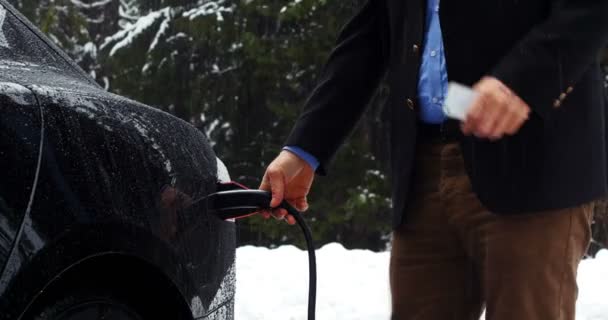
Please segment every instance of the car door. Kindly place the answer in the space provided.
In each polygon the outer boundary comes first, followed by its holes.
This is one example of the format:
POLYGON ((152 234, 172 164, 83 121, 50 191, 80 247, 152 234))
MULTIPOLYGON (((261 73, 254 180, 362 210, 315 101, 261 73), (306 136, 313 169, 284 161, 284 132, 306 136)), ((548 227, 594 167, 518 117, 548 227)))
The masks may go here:
MULTIPOLYGON (((23 217, 30 206, 35 190, 39 159, 39 153, 43 127, 40 109, 32 93, 27 88, 6 80, 5 76, 6 69, 0 75, 0 268, 4 269, 5 263, 13 248, 14 240, 19 232, 23 217)), ((4 67, 0 57, 0 68, 4 67)))
MULTIPOLYGON (((21 20, 4 2, 0 2, 0 296, 6 288, 5 276, 15 269, 19 260, 10 260, 15 252, 15 241, 20 238, 25 219, 32 207, 37 184, 44 133, 44 117, 41 106, 34 92, 32 84, 37 75, 71 64, 65 58, 54 53, 47 47, 31 45, 36 41, 38 36, 26 25, 21 20)), ((33 246, 39 245, 40 239, 28 239, 33 246)))
POLYGON ((22 79, 22 75, 30 71, 33 66, 45 62, 46 57, 43 52, 36 52, 41 59, 33 59, 27 42, 18 41, 20 30, 15 28, 19 23, 12 14, 0 4, 0 270, 2 275, 6 271, 5 264, 13 249, 14 241, 18 235, 26 212, 30 207, 35 189, 44 123, 40 106, 35 96, 22 79), (25 55, 31 58, 24 59, 25 55))

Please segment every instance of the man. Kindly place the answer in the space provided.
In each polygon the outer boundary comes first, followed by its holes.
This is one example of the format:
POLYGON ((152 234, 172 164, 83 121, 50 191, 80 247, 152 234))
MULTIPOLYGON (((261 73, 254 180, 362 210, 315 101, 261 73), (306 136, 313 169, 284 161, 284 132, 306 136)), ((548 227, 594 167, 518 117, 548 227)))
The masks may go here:
MULTIPOLYGON (((344 28, 317 85, 286 143, 286 149, 269 165, 260 188, 273 191, 272 208, 285 198, 300 210, 307 210, 307 196, 315 173, 326 174, 331 158, 355 125, 382 78, 386 75, 391 92, 389 97, 394 226, 390 276, 394 319, 478 319, 485 304, 487 319, 575 319, 576 268, 589 243, 593 201, 606 195, 605 115, 598 55, 608 39, 608 0, 442 1, 369 0, 358 14, 344 28), (441 110, 448 80, 473 86, 479 95, 462 124, 447 119, 441 110)), ((275 217, 286 217, 285 211, 274 210, 275 217)))

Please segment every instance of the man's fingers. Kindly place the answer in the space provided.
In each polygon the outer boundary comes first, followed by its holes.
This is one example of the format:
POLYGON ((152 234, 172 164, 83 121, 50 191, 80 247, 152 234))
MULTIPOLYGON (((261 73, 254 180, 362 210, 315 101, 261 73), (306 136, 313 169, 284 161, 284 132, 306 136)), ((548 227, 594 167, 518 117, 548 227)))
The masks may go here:
POLYGON ((518 114, 524 121, 524 122, 529 119, 530 114, 531 110, 529 106, 520 98, 514 95, 514 99, 516 103, 520 106, 517 110, 518 114))
POLYGON ((291 225, 295 225, 296 223, 296 221, 294 217, 290 215, 289 214, 286 218, 287 223, 291 225))
POLYGON ((260 211, 261 216, 265 219, 269 219, 271 216, 271 212, 269 210, 265 210, 261 212, 260 211))
POLYGON ((288 214, 288 213, 285 209, 279 208, 272 210, 272 216, 277 220, 283 220, 288 214))
POLYGON ((522 125, 529 117, 530 109, 528 105, 504 84, 495 78, 488 77, 484 77, 474 86, 474 90, 479 94, 471 107, 467 115, 466 121, 462 125, 462 130, 465 135, 473 134, 480 138, 488 138, 492 140, 496 140, 508 135, 512 135, 518 132, 522 125))
POLYGON ((527 117, 523 117, 519 115, 515 117, 515 120, 510 123, 505 129, 506 134, 511 135, 513 135, 518 132, 528 118, 527 117))
MULTIPOLYGON (((269 181, 268 175, 266 174, 265 174, 262 179, 262 182, 259 187, 259 190, 270 191, 271 191, 271 187, 269 181)), ((260 212, 261 216, 265 219, 269 219, 272 216, 271 211, 272 210, 264 210, 260 212)))
POLYGON ((489 112, 483 117, 481 121, 479 121, 477 127, 474 131, 475 135, 480 138, 489 138, 500 120, 500 114, 495 110, 489 111, 490 108, 486 108, 489 112))
POLYGON ((488 137, 492 140, 497 140, 502 138, 507 134, 507 129, 514 123, 518 121, 518 115, 511 112, 507 112, 499 118, 498 122, 488 137))
POLYGON ((271 187, 269 181, 268 173, 266 172, 263 177, 262 180, 262 181, 258 189, 261 190, 267 191, 271 191, 271 187))
POLYGON ((462 130, 465 135, 468 135, 476 131, 480 122, 483 118, 483 114, 486 97, 481 93, 473 103, 468 112, 464 123, 462 126, 462 130))
POLYGON ((285 185, 286 183, 284 174, 279 170, 273 168, 269 168, 267 172, 268 182, 270 186, 270 190, 272 194, 272 199, 270 205, 271 208, 275 208, 279 206, 283 200, 284 196, 285 185))
POLYGON ((308 210, 309 206, 308 205, 307 199, 304 197, 296 200, 295 200, 293 204, 297 211, 298 210, 300 212, 304 212, 308 210))
POLYGON ((497 140, 502 138, 506 135, 513 135, 517 133, 523 124, 527 119, 527 114, 522 114, 519 109, 519 107, 509 107, 507 111, 497 114, 492 115, 492 117, 497 117, 490 133, 482 129, 479 133, 479 137, 486 138, 493 140, 497 140))
POLYGON ((500 135, 513 135, 517 133, 524 123, 528 120, 530 111, 529 107, 518 97, 512 94, 511 99, 511 104, 509 109, 507 113, 505 114, 506 118, 500 125, 500 127, 498 130, 500 135))
POLYGON ((485 112, 483 122, 478 129, 479 137, 486 138, 490 138, 501 137, 505 133, 500 131, 501 123, 511 116, 509 115, 514 109, 512 97, 506 89, 499 86, 500 87, 494 89, 491 93, 487 94, 486 102, 488 107, 485 112))

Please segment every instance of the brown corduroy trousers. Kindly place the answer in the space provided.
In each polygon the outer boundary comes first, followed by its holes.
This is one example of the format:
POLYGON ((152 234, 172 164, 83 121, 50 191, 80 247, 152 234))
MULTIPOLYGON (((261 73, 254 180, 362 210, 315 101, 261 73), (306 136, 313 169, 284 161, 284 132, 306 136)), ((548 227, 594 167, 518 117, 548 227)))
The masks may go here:
POLYGON ((410 209, 407 213, 407 222, 394 231, 390 265, 393 320, 478 320, 485 306, 487 320, 574 320, 577 293, 576 274, 578 265, 587 250, 591 237, 592 203, 556 211, 531 213, 507 216, 494 214, 485 209, 472 190, 458 143, 423 143, 418 147, 410 209))

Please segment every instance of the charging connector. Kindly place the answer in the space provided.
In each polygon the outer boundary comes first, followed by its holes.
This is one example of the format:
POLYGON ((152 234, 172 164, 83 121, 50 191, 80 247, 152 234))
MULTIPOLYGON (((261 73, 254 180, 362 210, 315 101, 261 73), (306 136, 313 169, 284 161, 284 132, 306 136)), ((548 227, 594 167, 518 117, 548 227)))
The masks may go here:
MULTIPOLYGON (((270 192, 259 190, 247 190, 244 186, 233 183, 224 185, 218 189, 223 190, 205 197, 208 212, 214 214, 222 220, 239 219, 245 218, 253 215, 262 210, 270 209, 269 205, 272 197, 270 192)), ((284 209, 294 218, 301 229, 304 235, 307 247, 309 262, 309 282, 308 305, 308 320, 315 320, 316 296, 316 282, 317 282, 315 249, 310 229, 299 211, 298 211, 286 201, 283 201, 279 207, 284 209)))

